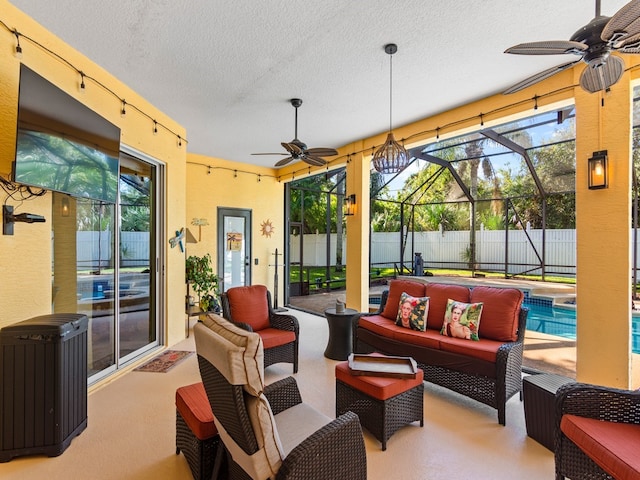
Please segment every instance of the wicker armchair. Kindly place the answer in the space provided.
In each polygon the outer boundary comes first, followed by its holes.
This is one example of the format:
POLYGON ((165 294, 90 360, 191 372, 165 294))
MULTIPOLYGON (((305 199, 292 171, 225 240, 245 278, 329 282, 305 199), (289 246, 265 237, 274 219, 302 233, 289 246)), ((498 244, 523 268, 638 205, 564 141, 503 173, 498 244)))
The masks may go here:
MULTIPOLYGON (((302 402, 295 378, 288 377, 265 387, 263 379, 263 354, 262 341, 258 335, 239 328, 218 316, 210 315, 194 327, 196 347, 201 377, 215 416, 215 423, 227 453, 229 479, 331 479, 366 480, 366 455, 363 434, 357 415, 349 411, 334 421, 302 402)), ((218 474, 222 459, 220 454, 216 460, 213 478, 218 474)))
MULTIPOLYGON (((608 473, 571 440, 564 434, 560 426, 563 415, 567 414, 619 424, 631 424, 640 425, 640 391, 621 390, 602 386, 580 383, 571 383, 558 388, 555 399, 555 468, 557 480, 567 477, 575 480, 580 479, 614 479, 615 475, 608 473)), ((630 448, 630 443, 624 442, 626 448, 630 448)), ((615 431, 608 436, 616 437, 615 431)), ((638 458, 634 452, 633 457, 638 458)), ((637 444, 639 440, 633 440, 637 444)))
POLYGON ((272 308, 271 297, 270 293, 265 286, 260 285, 241 287, 233 287, 227 290, 221 297, 224 318, 250 331, 254 331, 262 337, 264 348, 264 367, 282 362, 293 363, 293 373, 297 373, 298 366, 299 325, 295 316, 276 313, 272 308))

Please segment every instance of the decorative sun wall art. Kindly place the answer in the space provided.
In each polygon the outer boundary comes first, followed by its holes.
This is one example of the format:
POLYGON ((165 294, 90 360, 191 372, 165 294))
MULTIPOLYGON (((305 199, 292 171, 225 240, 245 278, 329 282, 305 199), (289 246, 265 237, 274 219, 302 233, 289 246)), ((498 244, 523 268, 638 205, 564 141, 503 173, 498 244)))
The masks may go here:
POLYGON ((261 223, 261 232, 262 236, 269 238, 270 238, 275 229, 269 219, 268 219, 261 223))

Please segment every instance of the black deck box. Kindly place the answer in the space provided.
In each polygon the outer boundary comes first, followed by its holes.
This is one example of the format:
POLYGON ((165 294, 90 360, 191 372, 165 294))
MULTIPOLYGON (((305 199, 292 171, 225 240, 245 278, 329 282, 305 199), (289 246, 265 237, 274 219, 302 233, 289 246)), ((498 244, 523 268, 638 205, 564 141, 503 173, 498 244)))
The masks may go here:
POLYGON ((17 456, 36 454, 58 456, 68 447, 72 439, 87 427, 87 334, 88 320, 86 315, 76 314, 53 314, 36 317, 0 329, 0 462, 6 462, 17 456))

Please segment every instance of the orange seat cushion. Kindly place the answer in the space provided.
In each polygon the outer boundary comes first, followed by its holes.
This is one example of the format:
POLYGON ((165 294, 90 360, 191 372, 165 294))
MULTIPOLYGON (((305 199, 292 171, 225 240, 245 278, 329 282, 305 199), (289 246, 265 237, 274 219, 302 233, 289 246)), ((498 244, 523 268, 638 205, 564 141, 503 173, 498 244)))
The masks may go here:
POLYGON ((294 331, 287 331, 273 328, 269 327, 269 328, 262 329, 257 332, 263 340, 263 348, 267 349, 284 345, 295 341, 296 337, 294 331))
POLYGON ((472 342, 471 347, 469 339, 464 339, 440 335, 440 350, 465 356, 471 357, 490 362, 495 364, 497 360, 497 352, 503 343, 498 341, 480 338, 480 340, 472 342))
POLYGON ((389 292, 385 307, 381 315, 395 321, 398 313, 400 298, 401 294, 404 292, 414 297, 424 297, 425 289, 425 284, 419 282, 398 279, 389 281, 389 292))
POLYGON ((176 408, 195 436, 200 440, 206 440, 218 434, 217 430, 214 423, 214 416, 202 382, 190 385, 181 387, 176 390, 175 400, 176 408))
POLYGON ((251 326, 253 330, 257 332, 266 328, 270 327, 269 310, 267 299, 267 288, 263 285, 255 285, 251 286, 234 287, 229 289, 226 293, 229 302, 231 321, 245 323, 251 326))
POLYGON ((610 422, 568 414, 562 416, 560 427, 563 433, 605 471, 613 477, 619 480, 627 480, 640 478, 640 430, 640 425, 610 422))
POLYGON ((415 379, 402 379, 390 377, 381 377, 357 375, 352 375, 351 371, 348 365, 348 360, 335 365, 335 375, 337 379, 357 390, 368 395, 373 398, 383 401, 409 390, 419 385, 423 382, 423 371, 418 369, 415 379))

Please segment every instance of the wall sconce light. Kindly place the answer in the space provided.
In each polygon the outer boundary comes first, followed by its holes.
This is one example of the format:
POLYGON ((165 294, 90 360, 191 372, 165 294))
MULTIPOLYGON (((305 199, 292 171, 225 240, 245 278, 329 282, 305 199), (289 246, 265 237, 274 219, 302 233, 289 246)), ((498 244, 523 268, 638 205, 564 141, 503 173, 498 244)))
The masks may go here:
POLYGON ((344 209, 345 211, 344 215, 347 216, 351 216, 355 214, 356 208, 356 194, 352 194, 344 198, 344 209))
POLYGON ((70 212, 69 198, 65 196, 61 198, 61 216, 64 217, 68 217, 70 212))
POLYGON ((588 189, 602 189, 608 187, 608 179, 607 150, 594 152, 592 157, 588 159, 588 189))

